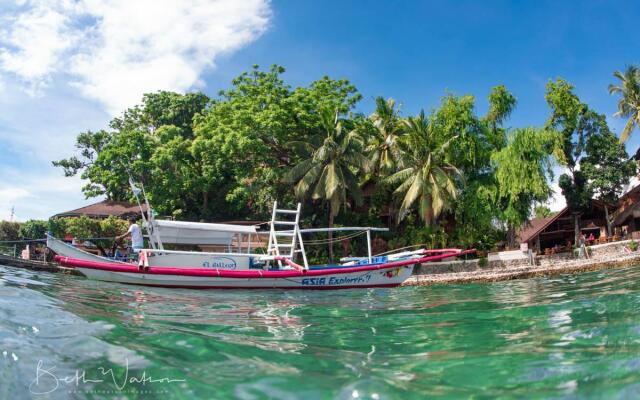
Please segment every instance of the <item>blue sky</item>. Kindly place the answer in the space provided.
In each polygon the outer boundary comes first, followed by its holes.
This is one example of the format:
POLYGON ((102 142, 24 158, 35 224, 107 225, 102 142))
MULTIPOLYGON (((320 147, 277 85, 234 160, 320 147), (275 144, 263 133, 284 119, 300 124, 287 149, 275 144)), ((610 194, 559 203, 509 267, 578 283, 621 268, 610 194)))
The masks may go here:
MULTIPOLYGON (((619 133, 624 122, 613 117, 617 99, 607 93, 607 84, 614 82, 612 72, 632 63, 640 64, 640 43, 637 32, 640 2, 590 1, 396 1, 233 1, 187 0, 161 6, 150 0, 139 0, 134 4, 124 0, 105 0, 101 6, 85 0, 28 0, 0 5, 0 99, 0 218, 7 218, 13 204, 19 219, 41 218, 94 201, 82 198, 80 180, 63 178, 61 172, 50 166, 50 160, 72 154, 74 136, 82 130, 103 128, 110 117, 138 100, 144 91, 166 89, 179 91, 202 90, 211 96, 254 63, 266 67, 277 62, 287 68, 286 79, 293 85, 304 85, 324 75, 350 79, 364 96, 358 111, 371 113, 373 96, 394 97, 407 115, 436 107, 444 93, 471 94, 477 97, 478 113, 486 111, 486 97, 491 87, 503 83, 518 97, 518 107, 508 123, 512 127, 543 124, 549 113, 543 95, 547 80, 562 77, 574 84, 581 99, 608 117, 611 127, 619 133)), ((627 147, 634 152, 640 143, 640 132, 636 132, 627 147)))

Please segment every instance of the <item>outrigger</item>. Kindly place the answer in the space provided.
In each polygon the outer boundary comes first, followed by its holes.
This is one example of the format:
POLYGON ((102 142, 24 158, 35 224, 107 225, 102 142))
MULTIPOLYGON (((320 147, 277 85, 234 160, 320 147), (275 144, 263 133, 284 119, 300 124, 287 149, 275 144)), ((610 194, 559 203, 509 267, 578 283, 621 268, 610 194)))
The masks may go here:
MULTIPOLYGON (((258 237, 256 226, 186 222, 155 219, 145 195, 148 215, 141 211, 151 248, 139 251, 137 263, 118 261, 86 252, 48 235, 46 245, 58 255, 54 259, 64 266, 73 267, 89 278, 104 281, 151 286, 182 288, 216 288, 336 289, 398 286, 410 276, 414 265, 471 253, 475 250, 446 249, 405 251, 381 256, 372 255, 371 232, 389 230, 385 228, 354 227, 300 229, 301 204, 294 210, 282 209, 274 202, 266 254, 257 253, 253 240, 258 237), (367 246, 367 257, 342 258, 340 264, 328 265, 309 265, 304 245, 303 234, 348 231, 366 234, 367 246), (223 251, 185 251, 164 249, 164 244, 201 245, 223 251)), ((134 189, 136 196, 141 192, 134 189)))

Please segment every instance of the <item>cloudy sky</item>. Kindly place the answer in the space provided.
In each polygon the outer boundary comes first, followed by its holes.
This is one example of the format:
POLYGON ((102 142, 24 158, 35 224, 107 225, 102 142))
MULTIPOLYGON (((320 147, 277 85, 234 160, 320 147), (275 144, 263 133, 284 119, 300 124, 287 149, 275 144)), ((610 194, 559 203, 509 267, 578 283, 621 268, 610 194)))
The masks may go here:
MULTIPOLYGON (((160 90, 186 91, 197 90, 213 95, 235 76, 253 65, 283 64, 287 69, 287 78, 293 85, 303 85, 324 75, 352 80, 365 97, 359 111, 371 112, 373 96, 381 95, 398 99, 406 114, 433 108, 445 92, 477 95, 480 113, 486 109, 486 96, 492 85, 505 84, 518 97, 519 105, 510 122, 512 126, 541 125, 549 113, 543 98, 546 81, 561 76, 573 83, 583 100, 609 117, 610 124, 618 133, 623 123, 612 117, 617 100, 606 93, 607 85, 613 81, 612 72, 631 63, 640 63, 640 44, 637 33, 640 2, 583 1, 489 2, 468 1, 392 2, 358 1, 170 0, 0 0, 0 219, 8 217, 13 206, 17 219, 44 218, 97 200, 83 198, 80 179, 64 177, 50 162, 73 154, 74 138, 80 131, 102 129, 111 118, 139 101, 144 92, 160 90)), ((627 147, 634 152, 640 143, 638 131, 627 147)), ((553 201, 553 208, 562 207, 562 198, 553 201)))

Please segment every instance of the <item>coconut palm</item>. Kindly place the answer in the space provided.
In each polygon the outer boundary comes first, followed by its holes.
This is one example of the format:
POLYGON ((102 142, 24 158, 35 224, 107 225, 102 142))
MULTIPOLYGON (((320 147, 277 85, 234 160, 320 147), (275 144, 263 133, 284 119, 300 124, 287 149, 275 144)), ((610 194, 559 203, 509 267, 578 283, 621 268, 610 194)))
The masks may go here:
MULTIPOLYGON (((293 143, 308 155, 302 161, 292 168, 285 178, 286 182, 295 183, 295 195, 300 199, 308 197, 317 200, 327 201, 329 205, 329 227, 333 226, 334 217, 338 215, 341 207, 348 205, 348 194, 359 205, 362 201, 362 196, 357 177, 357 173, 368 166, 367 158, 363 154, 363 143, 358 133, 354 130, 345 129, 344 122, 340 120, 336 111, 323 108, 320 113, 323 132, 309 142, 293 143)), ((329 247, 329 258, 333 259, 333 249, 330 242, 329 247)), ((329 242, 334 236, 329 231, 329 242)))
POLYGON ((618 86, 611 84, 609 87, 609 94, 619 93, 621 97, 618 103, 618 110, 614 115, 618 117, 628 118, 624 128, 620 137, 621 142, 625 143, 629 138, 634 128, 640 128, 640 70, 636 65, 631 65, 623 72, 618 71, 614 72, 614 76, 619 79, 620 83, 618 86))
POLYGON ((428 226, 457 198, 457 190, 455 180, 460 174, 457 168, 447 161, 447 149, 451 143, 457 136, 447 137, 432 124, 422 111, 417 117, 410 117, 404 121, 406 132, 401 142, 401 146, 404 153, 402 169, 390 176, 387 180, 392 184, 399 184, 394 193, 405 194, 400 209, 399 221, 403 219, 410 210, 414 203, 418 202, 419 215, 428 226))
POLYGON ((403 125, 399 116, 399 112, 395 105, 395 100, 390 98, 386 100, 382 97, 375 98, 376 106, 376 111, 369 117, 373 124, 374 129, 368 140, 366 151, 373 169, 377 172, 387 173, 393 171, 400 156, 400 150, 398 146, 398 138, 401 137, 403 125))

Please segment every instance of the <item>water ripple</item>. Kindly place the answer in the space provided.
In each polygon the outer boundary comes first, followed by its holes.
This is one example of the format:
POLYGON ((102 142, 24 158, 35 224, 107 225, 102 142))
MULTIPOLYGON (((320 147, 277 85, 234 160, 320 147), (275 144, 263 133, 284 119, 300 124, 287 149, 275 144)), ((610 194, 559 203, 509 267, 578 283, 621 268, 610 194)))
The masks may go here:
POLYGON ((31 398, 30 388, 39 359, 56 368, 57 376, 74 375, 78 369, 95 378, 100 368, 111 369, 122 379, 128 368, 130 376, 175 377, 178 381, 170 383, 132 383, 120 390, 111 381, 84 383, 71 388, 66 384, 49 394, 49 398, 135 398, 142 397, 159 398, 456 398, 474 395, 543 398, 633 398, 640 397, 640 267, 555 277, 503 282, 487 285, 452 285, 326 292, 272 291, 198 291, 143 288, 92 281, 80 277, 29 272, 0 265, 0 398, 31 398))

